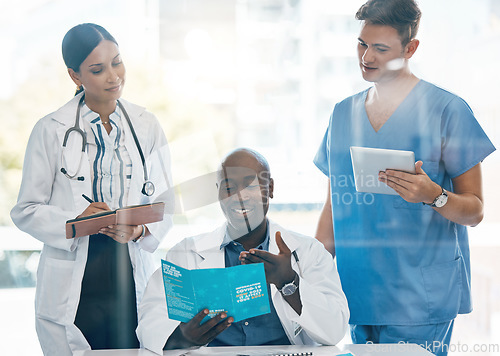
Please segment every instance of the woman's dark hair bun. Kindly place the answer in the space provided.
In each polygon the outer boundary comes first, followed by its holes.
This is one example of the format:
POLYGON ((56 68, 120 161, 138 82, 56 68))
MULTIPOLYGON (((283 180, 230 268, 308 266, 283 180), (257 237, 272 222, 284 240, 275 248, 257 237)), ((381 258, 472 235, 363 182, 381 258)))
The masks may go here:
POLYGON ((80 65, 99 44, 103 40, 108 40, 113 42, 118 45, 114 37, 105 29, 101 26, 91 23, 83 23, 72 28, 67 32, 62 41, 62 53, 64 61, 67 67, 72 69, 76 72, 80 72, 80 65))

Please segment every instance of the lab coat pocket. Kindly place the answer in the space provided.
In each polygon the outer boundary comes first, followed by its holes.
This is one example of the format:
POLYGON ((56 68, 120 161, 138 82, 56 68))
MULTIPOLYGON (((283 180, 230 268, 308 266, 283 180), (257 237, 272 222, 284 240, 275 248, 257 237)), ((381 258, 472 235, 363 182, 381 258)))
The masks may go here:
POLYGON ((75 262, 68 260, 62 260, 50 258, 46 258, 43 268, 43 272, 40 278, 37 282, 38 286, 35 304, 37 317, 39 317, 56 322, 60 324, 65 324, 65 319, 67 316, 67 306, 71 285, 72 276, 75 262))
MULTIPOLYGON (((398 209, 422 210, 432 211, 432 207, 426 206, 421 203, 411 203, 406 201, 399 196, 395 196, 393 206, 398 209)), ((438 178, 439 172, 439 161, 424 161, 422 168, 432 181, 436 182, 438 178)))
POLYGON ((430 322, 440 322, 450 320, 456 317, 459 310, 461 299, 461 271, 460 266, 463 258, 459 257, 453 261, 424 267, 422 269, 423 282, 427 297, 427 302, 430 322))

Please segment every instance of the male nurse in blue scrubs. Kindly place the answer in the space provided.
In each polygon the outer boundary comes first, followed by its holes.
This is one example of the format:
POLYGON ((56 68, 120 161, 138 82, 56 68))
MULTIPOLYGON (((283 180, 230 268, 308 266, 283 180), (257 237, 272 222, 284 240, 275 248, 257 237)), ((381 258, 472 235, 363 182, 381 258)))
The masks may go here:
POLYGON ((350 309, 351 335, 354 343, 388 343, 409 342, 422 345, 437 355, 447 355, 454 320, 458 313, 471 313, 470 266, 467 226, 476 226, 483 218, 481 163, 495 148, 478 123, 466 102, 459 97, 417 77, 410 71, 409 62, 420 44, 416 37, 421 13, 414 0, 370 0, 358 10, 356 17, 362 24, 357 47, 359 64, 363 78, 374 86, 346 99, 335 106, 326 133, 314 160, 315 164, 329 179, 327 199, 319 220, 316 237, 336 256, 338 269, 350 309), (388 169, 376 178, 395 190, 399 195, 387 195, 355 192, 349 146, 359 146, 413 151, 417 160, 415 164, 416 174, 409 174, 388 169))

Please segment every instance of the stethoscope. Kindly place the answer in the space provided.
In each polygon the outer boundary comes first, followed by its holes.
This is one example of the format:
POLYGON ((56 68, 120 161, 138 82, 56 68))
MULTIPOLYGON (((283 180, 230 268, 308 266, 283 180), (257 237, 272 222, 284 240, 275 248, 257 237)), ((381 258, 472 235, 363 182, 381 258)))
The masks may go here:
MULTIPOLYGON (((80 170, 81 164, 84 156, 87 143, 86 134, 79 126, 80 114, 80 109, 84 100, 84 94, 80 99, 77 107, 75 123, 74 126, 68 129, 65 134, 62 147, 63 147, 63 151, 61 155, 61 171, 68 179, 75 179, 79 181, 84 181, 84 176, 76 176, 80 170), (75 173, 71 175, 64 167, 63 161, 64 153, 69 136, 69 135, 74 132, 78 133, 82 138, 82 142, 81 155, 78 167, 75 173)), ((142 161, 144 176, 144 182, 141 193, 147 196, 151 196, 154 194, 155 190, 154 184, 149 180, 146 167, 145 158, 138 139, 128 114, 119 100, 117 100, 117 103, 124 115, 130 128, 134 140, 142 161)))

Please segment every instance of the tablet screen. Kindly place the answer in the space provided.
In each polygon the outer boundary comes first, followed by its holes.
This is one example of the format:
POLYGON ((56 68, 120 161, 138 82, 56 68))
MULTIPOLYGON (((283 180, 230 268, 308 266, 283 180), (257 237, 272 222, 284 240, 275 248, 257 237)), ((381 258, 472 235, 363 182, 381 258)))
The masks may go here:
POLYGON ((396 191, 389 187, 384 183, 378 180, 379 172, 388 169, 398 170, 410 173, 415 173, 415 161, 414 152, 410 151, 362 147, 352 146, 350 149, 355 183, 356 191, 361 192, 377 193, 381 194, 398 195, 396 191))

